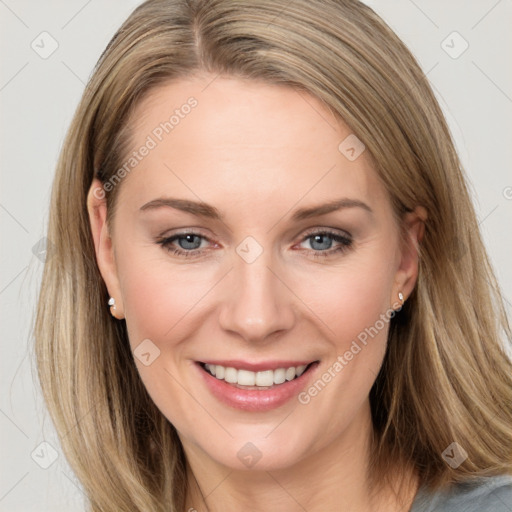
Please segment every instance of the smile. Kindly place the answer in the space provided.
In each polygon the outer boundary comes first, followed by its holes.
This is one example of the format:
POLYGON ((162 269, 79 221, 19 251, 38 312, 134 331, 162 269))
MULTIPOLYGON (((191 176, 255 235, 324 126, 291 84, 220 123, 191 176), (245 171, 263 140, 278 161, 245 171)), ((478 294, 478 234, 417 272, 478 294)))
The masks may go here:
POLYGON ((208 371, 213 376, 220 380, 224 380, 225 382, 247 388, 258 389, 268 389, 274 385, 282 384, 287 381, 290 381, 301 376, 304 372, 308 365, 291 366, 286 368, 278 368, 274 370, 270 369, 256 372, 243 369, 237 369, 233 367, 227 367, 220 365, 216 365, 204 364, 204 369, 208 371))
POLYGON ((298 395, 314 377, 315 371, 319 365, 319 361, 308 362, 302 361, 287 361, 253 364, 236 361, 211 361, 207 363, 196 361, 196 368, 211 395, 225 405, 248 412, 265 412, 282 406, 298 395))

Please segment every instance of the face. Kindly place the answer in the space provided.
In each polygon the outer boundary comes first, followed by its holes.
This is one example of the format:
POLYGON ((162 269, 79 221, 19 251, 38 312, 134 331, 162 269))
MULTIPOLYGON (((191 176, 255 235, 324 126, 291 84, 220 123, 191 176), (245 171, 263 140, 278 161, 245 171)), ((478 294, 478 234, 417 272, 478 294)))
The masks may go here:
POLYGON ((125 319, 139 374, 153 401, 178 431, 188 454, 234 468, 276 469, 289 467, 320 452, 361 427, 369 417, 368 395, 385 355, 389 319, 400 305, 399 290, 407 297, 416 280, 417 262, 414 247, 421 225, 414 213, 404 220, 411 244, 401 244, 388 195, 372 166, 371 156, 358 145, 349 128, 334 118, 315 98, 287 87, 242 80, 204 76, 178 81, 155 90, 138 106, 132 118, 132 149, 137 153, 120 185, 116 214, 109 233, 105 220, 105 203, 92 185, 89 197, 89 207, 99 266, 111 296, 116 299, 116 316, 125 319))

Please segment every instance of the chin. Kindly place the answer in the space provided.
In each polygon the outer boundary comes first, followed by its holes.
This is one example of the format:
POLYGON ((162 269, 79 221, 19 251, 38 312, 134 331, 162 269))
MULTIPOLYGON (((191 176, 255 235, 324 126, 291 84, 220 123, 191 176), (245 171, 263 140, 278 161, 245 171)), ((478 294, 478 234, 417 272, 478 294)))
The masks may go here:
POLYGON ((217 463, 234 470, 261 471, 271 471, 284 470, 290 468, 315 451, 315 445, 326 442, 324 434, 321 429, 315 434, 305 425, 301 428, 297 428, 296 422, 289 417, 284 420, 281 416, 271 427, 267 422, 263 427, 262 425, 226 426, 232 437, 227 434, 220 437, 214 437, 204 438, 205 431, 197 432, 200 437, 193 441, 208 457, 217 463))

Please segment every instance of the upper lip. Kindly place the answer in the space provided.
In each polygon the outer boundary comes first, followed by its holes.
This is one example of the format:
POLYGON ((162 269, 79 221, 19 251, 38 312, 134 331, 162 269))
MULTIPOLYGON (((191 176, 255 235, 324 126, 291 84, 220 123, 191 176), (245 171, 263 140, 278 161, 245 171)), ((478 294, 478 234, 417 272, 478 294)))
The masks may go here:
POLYGON ((256 362, 252 362, 240 360, 209 360, 199 361, 203 364, 214 365, 219 365, 225 367, 232 367, 238 370, 246 370, 254 372, 268 370, 275 370, 281 368, 287 368, 301 366, 306 366, 316 361, 315 360, 308 360, 297 361, 283 360, 277 360, 256 362))

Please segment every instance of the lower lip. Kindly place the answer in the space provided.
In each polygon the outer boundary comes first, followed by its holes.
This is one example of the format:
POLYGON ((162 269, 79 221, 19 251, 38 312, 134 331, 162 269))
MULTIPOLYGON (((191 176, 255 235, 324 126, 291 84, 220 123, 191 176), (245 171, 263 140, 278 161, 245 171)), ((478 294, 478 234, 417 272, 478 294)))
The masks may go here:
POLYGON ((265 390, 256 390, 242 389, 228 383, 213 376, 198 363, 196 365, 210 391, 215 397, 228 406, 252 412, 258 412, 271 410, 279 407, 287 402, 293 397, 298 395, 311 377, 319 363, 315 362, 299 377, 265 390))

